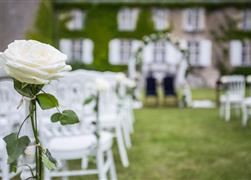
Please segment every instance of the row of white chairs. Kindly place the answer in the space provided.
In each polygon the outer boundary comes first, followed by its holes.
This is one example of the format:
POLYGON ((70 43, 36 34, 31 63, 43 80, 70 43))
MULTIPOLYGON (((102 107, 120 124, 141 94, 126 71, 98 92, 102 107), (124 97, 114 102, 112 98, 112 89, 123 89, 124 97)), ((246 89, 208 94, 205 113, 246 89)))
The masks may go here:
POLYGON ((248 116, 250 115, 251 111, 251 97, 246 97, 246 84, 251 84, 251 76, 247 76, 247 78, 241 75, 230 75, 228 76, 223 76, 221 79, 224 88, 224 92, 220 97, 220 116, 225 118, 224 119, 227 121, 229 121, 231 117, 232 111, 234 109, 236 110, 237 114, 241 114, 240 112, 242 112, 242 126, 246 126, 248 121, 248 116))
MULTIPOLYGON (((39 123, 41 139, 43 146, 49 149, 51 153, 58 162, 57 169, 50 171, 45 168, 44 179, 49 180, 55 177, 61 177, 65 180, 70 176, 82 176, 86 175, 97 174, 99 179, 104 180, 108 179, 108 173, 111 180, 117 180, 116 169, 113 156, 112 147, 114 137, 117 142, 120 157, 123 167, 129 167, 129 161, 127 151, 131 146, 131 141, 130 136, 133 131, 133 125, 134 119, 132 107, 132 96, 126 93, 127 88, 126 84, 122 82, 118 82, 118 73, 89 71, 83 70, 77 70, 66 74, 65 77, 57 81, 52 82, 44 88, 44 91, 55 95, 59 101, 61 110, 66 109, 71 109, 76 112, 80 120, 80 124, 63 126, 57 123, 50 123, 50 116, 56 110, 42 111, 38 111, 39 123), (108 82, 110 87, 109 89, 100 93, 98 108, 98 115, 94 109, 95 101, 87 105, 83 105, 85 99, 97 93, 95 79, 102 78, 108 82), (68 166, 68 160, 80 159, 81 163, 79 169, 71 170, 68 166), (93 169, 89 164, 93 158, 96 165, 93 169), (98 129, 99 139, 96 134, 98 129)), ((1 126, 1 123, 7 122, 10 129, 5 132, 0 134, 0 138, 17 126, 26 114, 25 108, 17 113, 15 108, 21 98, 13 89, 12 81, 4 81, 3 84, 8 84, 8 86, 0 84, 0 100, 5 99, 7 101, 1 101, 0 104, 6 106, 6 109, 1 109, 1 115, 5 120, 0 120, 0 131, 6 126, 1 126), (13 109, 13 113, 10 113, 10 109, 13 109), (10 114, 14 114, 13 118, 10 114)), ((0 168, 2 179, 7 180, 14 176, 14 174, 9 173, 8 166, 6 162, 7 156, 5 150, 5 145, 0 139, 0 168)), ((23 178, 29 177, 29 172, 27 169, 26 174, 23 178)))

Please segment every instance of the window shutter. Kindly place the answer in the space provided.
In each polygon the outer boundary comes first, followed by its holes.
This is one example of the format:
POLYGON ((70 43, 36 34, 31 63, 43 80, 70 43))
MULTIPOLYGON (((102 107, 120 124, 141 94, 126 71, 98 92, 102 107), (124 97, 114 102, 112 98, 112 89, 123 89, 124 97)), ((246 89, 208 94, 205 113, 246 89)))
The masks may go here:
POLYGON ((169 26, 169 21, 168 17, 169 15, 169 11, 166 9, 155 9, 151 12, 153 13, 153 18, 152 16, 154 24, 156 30, 159 31, 167 29, 169 26))
POLYGON ((79 30, 83 28, 84 20, 84 13, 80 10, 73 10, 70 12, 71 20, 66 24, 68 29, 71 30, 79 30))
POLYGON ((167 44, 166 42, 166 62, 169 64, 173 65, 177 64, 177 55, 178 51, 174 46, 174 45, 168 42, 167 44))
POLYGON ((59 43, 59 47, 60 51, 61 51, 65 54, 67 55, 67 62, 70 62, 72 58, 72 43, 70 39, 61 39, 59 43))
POLYGON ((230 42, 230 64, 233 66, 240 66, 242 61, 241 59, 242 59, 241 55, 242 49, 242 45, 241 41, 237 40, 234 40, 230 42))
POLYGON ((199 56, 200 60, 199 58, 200 64, 198 65, 205 67, 207 67, 211 65, 212 57, 212 42, 209 40, 201 40, 200 43, 200 58, 199 56))
POLYGON ((153 43, 149 43, 149 44, 145 46, 143 53, 143 59, 144 63, 148 64, 153 62, 153 43))
POLYGON ((123 12, 122 8, 118 13, 117 18, 118 29, 121 30, 123 30, 124 25, 123 27, 123 25, 124 21, 123 23, 124 19, 123 21, 122 10, 123 12))
POLYGON ((139 13, 139 9, 135 8, 134 8, 132 12, 133 14, 132 25, 131 29, 132 31, 136 29, 138 18, 139 13))
POLYGON ((114 39, 110 41, 109 46, 109 62, 114 65, 118 65, 120 62, 120 40, 118 39, 114 39))
POLYGON ((188 18, 189 20, 189 11, 192 9, 185 9, 183 12, 183 18, 182 16, 183 21, 182 19, 183 25, 184 30, 189 32, 193 30, 193 28, 191 24, 190 25, 188 18))
POLYGON ((86 64, 91 64, 93 61, 93 42, 89 39, 85 39, 81 42, 83 43, 82 50, 82 61, 86 64))
POLYGON ((199 18, 198 16, 199 22, 198 21, 199 26, 199 30, 204 30, 205 28, 205 17, 206 19, 205 14, 205 9, 201 8, 199 10, 199 18))

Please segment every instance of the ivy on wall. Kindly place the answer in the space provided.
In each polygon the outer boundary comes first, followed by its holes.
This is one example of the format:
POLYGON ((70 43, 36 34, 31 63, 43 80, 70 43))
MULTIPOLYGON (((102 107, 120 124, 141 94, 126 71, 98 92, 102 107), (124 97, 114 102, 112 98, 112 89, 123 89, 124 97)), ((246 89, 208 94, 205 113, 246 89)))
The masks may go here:
MULTIPOLYGON (((153 24, 152 19, 151 12, 150 8, 146 8, 140 9, 136 30, 132 32, 124 32, 118 31, 117 19, 117 15, 120 7, 116 6, 106 6, 105 8, 102 6, 76 6, 75 8, 80 8, 87 12, 85 22, 84 29, 80 31, 69 31, 65 26, 66 21, 70 19, 65 18, 63 21, 59 21, 58 31, 58 35, 57 40, 61 38, 88 38, 92 40, 94 44, 94 62, 90 65, 84 65, 80 63, 74 64, 73 65, 74 68, 82 68, 93 69, 103 71, 107 70, 114 71, 125 71, 128 67, 124 65, 118 65, 114 66, 109 64, 108 54, 109 52, 109 41, 115 38, 138 39, 142 39, 143 36, 154 32, 153 24)), ((75 7, 73 6, 59 7, 57 12, 61 13, 75 7)))
MULTIPOLYGON (((36 20, 33 28, 27 34, 27 38, 34 39, 57 46, 60 38, 88 38, 92 40, 94 44, 94 62, 90 65, 86 65, 82 63, 76 63, 72 64, 74 69, 82 68, 89 69, 93 69, 103 71, 107 70, 114 71, 124 71, 128 68, 124 65, 113 66, 109 64, 108 56, 109 50, 109 40, 116 38, 140 39, 144 36, 155 32, 153 26, 151 9, 153 5, 162 7, 165 5, 149 4, 145 5, 139 4, 127 5, 132 6, 140 7, 140 11, 136 30, 132 32, 122 32, 118 31, 117 20, 117 16, 118 10, 124 5, 119 3, 115 5, 97 4, 69 3, 63 4, 56 4, 51 0, 41 0, 41 2, 36 20), (87 13, 85 21, 85 28, 80 31, 68 31, 64 24, 69 20, 69 17, 59 21, 57 18, 59 14, 74 8, 85 9, 87 13)), ((221 34, 225 36, 217 37, 216 39, 225 41, 231 39, 243 39, 251 36, 251 32, 228 31, 221 34)), ((224 7, 231 4, 212 5, 208 4, 198 4, 194 3, 184 4, 168 5, 169 8, 177 8, 190 7, 203 6, 206 8, 211 10, 224 7)), ((240 8, 242 8, 246 5, 241 3, 234 6, 240 8)), ((165 31, 166 32, 173 30, 171 28, 165 31)))
POLYGON ((53 21, 54 17, 53 12, 53 8, 52 4, 50 0, 41 0, 40 3, 37 14, 37 16, 31 29, 29 29, 26 35, 27 40, 28 39, 32 39, 36 40, 53 45, 56 45, 56 42, 54 40, 54 36, 53 21))
MULTIPOLYGON (((58 43, 61 38, 68 38, 72 39, 77 38, 88 38, 92 40, 94 44, 94 60, 92 64, 88 65, 78 62, 72 64, 73 69, 85 68, 86 69, 93 69, 101 71, 125 71, 128 67, 124 65, 116 65, 116 66, 109 64, 108 54, 109 52, 109 43, 111 39, 117 38, 136 39, 140 39, 144 36, 155 32, 154 30, 152 18, 151 7, 144 7, 140 8, 140 12, 138 18, 136 30, 132 32, 124 32, 118 31, 117 19, 117 15, 119 10, 122 6, 110 6, 96 5, 74 4, 65 4, 58 6, 53 6, 52 2, 47 0, 42 0, 41 3, 38 14, 35 24, 35 29, 28 33, 27 37, 30 38, 39 40, 43 42, 58 46, 58 43), (86 12, 85 22, 83 30, 77 30, 72 31, 68 30, 65 26, 66 22, 70 20, 70 17, 66 17, 60 21, 58 18, 60 13, 63 13, 75 8, 81 9, 86 12)), ((170 31, 167 30, 163 32, 170 31)))

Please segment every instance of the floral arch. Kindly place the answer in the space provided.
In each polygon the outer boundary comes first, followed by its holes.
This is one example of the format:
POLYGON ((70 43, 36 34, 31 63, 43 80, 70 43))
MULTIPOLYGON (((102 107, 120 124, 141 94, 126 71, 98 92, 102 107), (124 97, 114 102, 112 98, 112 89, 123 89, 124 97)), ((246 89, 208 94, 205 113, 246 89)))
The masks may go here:
POLYGON ((161 76, 166 73, 172 73, 175 77, 175 84, 178 88, 184 85, 186 78, 185 78, 188 67, 187 53, 185 45, 182 41, 175 40, 171 38, 169 33, 159 32, 161 33, 156 33, 148 35, 149 36, 144 36, 135 53, 133 58, 129 61, 128 68, 128 73, 130 78, 138 81, 139 90, 141 90, 143 86, 145 76, 151 71, 156 71, 153 72, 161 76), (151 54, 153 54, 153 44, 161 41, 166 44, 168 51, 166 55, 167 56, 166 61, 161 64, 156 69, 154 62, 150 62, 153 58, 151 54))

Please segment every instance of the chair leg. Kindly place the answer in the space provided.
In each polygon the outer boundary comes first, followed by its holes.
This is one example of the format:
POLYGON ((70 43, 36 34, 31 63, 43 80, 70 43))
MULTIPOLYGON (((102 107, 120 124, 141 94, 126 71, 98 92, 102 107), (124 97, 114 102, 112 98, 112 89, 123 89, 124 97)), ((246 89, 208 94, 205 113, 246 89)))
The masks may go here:
POLYGON ((129 162, 125 146, 123 139, 121 125, 119 124, 116 128, 116 135, 118 147, 121 160, 122 163, 124 167, 128 167, 129 166, 129 162))
POLYGON ((82 169, 86 169, 88 166, 88 157, 86 156, 87 157, 83 157, 81 161, 81 167, 82 169))
POLYGON ((112 160, 111 161, 111 166, 109 172, 111 180, 117 180, 117 176, 116 169, 113 156, 113 155, 111 148, 108 152, 108 159, 112 160))
POLYGON ((223 118, 225 118, 225 103, 221 103, 220 106, 220 111, 219 114, 220 112, 220 117, 223 118))
MULTIPOLYGON (((67 161, 62 161, 63 166, 63 170, 67 170, 68 168, 68 166, 67 161)), ((68 176, 64 176, 63 175, 62 180, 68 180, 69 179, 68 176)))
POLYGON ((242 105, 242 125, 245 126, 247 125, 248 119, 248 113, 246 105, 242 105))
POLYGON ((102 149, 98 149, 97 152, 97 158, 96 156, 97 160, 98 176, 99 180, 107 180, 106 173, 104 170, 104 153, 100 150, 102 149))
POLYGON ((44 167, 44 180, 51 180, 52 179, 49 174, 50 173, 48 169, 44 167))
POLYGON ((128 131, 130 131, 128 126, 129 126, 128 122, 129 123, 127 119, 126 120, 124 116, 124 119, 122 123, 122 127, 125 141, 125 144, 127 148, 131 148, 132 145, 131 144, 130 132, 128 131))
POLYGON ((0 165, 2 172, 2 180, 9 180, 10 179, 9 176, 9 165, 7 164, 7 160, 5 164, 5 162, 2 162, 1 167, 0 165))
POLYGON ((128 118, 129 116, 128 121, 130 134, 134 132, 133 124, 134 122, 133 110, 129 109, 128 110, 128 118))
POLYGON ((225 106, 225 119, 227 122, 230 121, 231 111, 230 107, 230 103, 228 101, 225 106))

